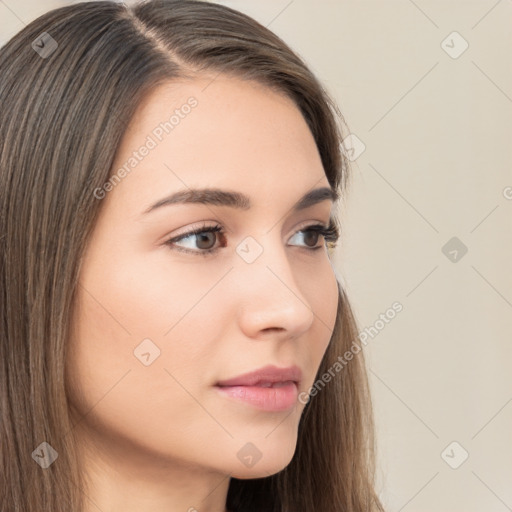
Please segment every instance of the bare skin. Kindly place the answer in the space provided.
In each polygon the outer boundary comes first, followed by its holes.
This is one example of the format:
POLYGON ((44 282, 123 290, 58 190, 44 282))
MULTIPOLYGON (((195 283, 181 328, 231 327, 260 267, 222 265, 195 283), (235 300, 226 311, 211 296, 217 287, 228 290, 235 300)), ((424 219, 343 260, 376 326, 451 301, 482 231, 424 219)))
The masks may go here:
MULTIPOLYGON (((86 512, 225 512, 230 477, 245 479, 273 475, 289 465, 296 448, 298 424, 305 405, 299 402, 287 411, 269 412, 220 394, 215 383, 272 364, 280 368, 296 365, 303 371, 298 392, 307 391, 312 385, 334 328, 338 298, 335 274, 322 236, 310 243, 302 230, 317 224, 328 225, 333 201, 326 199, 295 213, 291 207, 308 191, 329 186, 314 139, 294 102, 260 85, 222 76, 160 86, 147 97, 126 131, 113 168, 122 167, 159 124, 193 95, 198 104, 102 199, 102 210, 81 265, 79 292, 67 369, 69 394, 81 448, 83 468, 88 478, 86 512), (177 191, 207 187, 239 192, 248 196, 252 207, 242 210, 221 204, 169 204, 144 214, 151 205, 177 191), (235 248, 249 236, 263 249, 260 255, 249 264, 235 248), (236 455, 248 442, 256 446, 262 458, 250 468, 236 455), (198 227, 222 226, 224 233, 194 234, 169 246, 166 242, 198 227), (147 366, 133 353, 145 339, 144 360, 153 359, 157 346, 161 353, 147 366), (202 257, 205 248, 216 247, 216 251, 202 257)), ((252 242, 244 248, 251 254, 259 247, 252 242)))

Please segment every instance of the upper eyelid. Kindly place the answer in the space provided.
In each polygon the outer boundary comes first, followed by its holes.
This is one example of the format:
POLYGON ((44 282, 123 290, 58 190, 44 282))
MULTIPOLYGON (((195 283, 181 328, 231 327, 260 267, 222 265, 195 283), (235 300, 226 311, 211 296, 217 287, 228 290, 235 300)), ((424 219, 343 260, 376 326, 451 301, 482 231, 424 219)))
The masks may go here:
MULTIPOLYGON (((213 228, 220 228, 217 232, 224 234, 224 235, 232 231, 227 229, 223 226, 218 223, 216 224, 206 225, 202 225, 195 228, 192 228, 185 232, 172 237, 167 241, 174 241, 201 233, 203 231, 207 231, 213 228)), ((299 228, 295 230, 292 234, 292 236, 297 233, 313 227, 320 226, 326 228, 330 227, 332 219, 331 218, 325 223, 322 221, 313 221, 309 224, 307 223, 301 224, 299 228)))

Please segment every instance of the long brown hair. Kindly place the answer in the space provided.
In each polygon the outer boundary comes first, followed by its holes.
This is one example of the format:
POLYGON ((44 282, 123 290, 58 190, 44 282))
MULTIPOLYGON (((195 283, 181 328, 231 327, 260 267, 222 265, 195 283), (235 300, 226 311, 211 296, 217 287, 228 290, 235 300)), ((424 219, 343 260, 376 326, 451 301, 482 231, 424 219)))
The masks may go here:
MULTIPOLYGON (((346 193, 350 165, 340 148, 343 118, 336 104, 304 63, 279 37, 246 15, 218 4, 189 0, 153 0, 130 7, 116 2, 83 2, 51 11, 29 24, 0 49, 0 447, 0 512, 78 512, 84 509, 84 479, 80 469, 66 394, 66 355, 81 258, 102 203, 92 193, 109 179, 114 157, 126 127, 143 98, 160 83, 207 74, 225 73, 262 84, 290 96, 302 113, 316 142, 330 186, 346 193), (57 460, 44 470, 35 461, 45 441, 59 454, 57 460)), ((374 488, 375 457, 372 407, 362 351, 306 405, 300 421, 297 449, 291 463, 282 471, 266 478, 247 480, 230 479, 227 507, 240 512, 383 511, 374 488)), ((358 328, 346 294, 338 282, 339 300, 336 323, 317 376, 324 376, 357 337, 358 328)))

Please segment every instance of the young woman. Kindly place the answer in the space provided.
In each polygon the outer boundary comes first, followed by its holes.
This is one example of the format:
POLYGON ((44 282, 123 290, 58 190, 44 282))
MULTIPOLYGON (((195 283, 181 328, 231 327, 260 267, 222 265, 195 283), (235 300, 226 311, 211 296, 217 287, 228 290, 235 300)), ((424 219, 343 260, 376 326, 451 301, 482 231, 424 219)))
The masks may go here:
POLYGON ((362 351, 340 364, 359 332, 348 300, 333 271, 330 251, 339 235, 333 205, 346 190, 349 166, 340 148, 342 117, 333 101, 298 56, 281 39, 249 17, 226 7, 206 2, 163 0, 128 6, 113 2, 81 3, 51 11, 24 28, 0 50, 0 285, 1 511, 38 512, 187 512, 363 512, 383 510, 375 491, 372 411, 362 351))

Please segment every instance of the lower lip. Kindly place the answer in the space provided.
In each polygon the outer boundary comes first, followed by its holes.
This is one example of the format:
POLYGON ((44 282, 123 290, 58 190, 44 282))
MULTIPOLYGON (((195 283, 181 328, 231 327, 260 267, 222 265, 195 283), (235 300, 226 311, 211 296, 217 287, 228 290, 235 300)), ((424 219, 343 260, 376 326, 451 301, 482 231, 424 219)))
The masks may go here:
POLYGON ((289 410, 297 403, 298 391, 296 383, 291 381, 281 386, 275 387, 247 386, 228 386, 224 387, 216 386, 221 393, 235 399, 246 402, 259 409, 272 412, 289 410))

